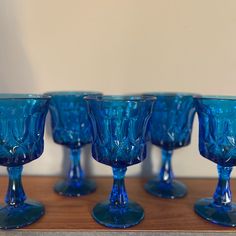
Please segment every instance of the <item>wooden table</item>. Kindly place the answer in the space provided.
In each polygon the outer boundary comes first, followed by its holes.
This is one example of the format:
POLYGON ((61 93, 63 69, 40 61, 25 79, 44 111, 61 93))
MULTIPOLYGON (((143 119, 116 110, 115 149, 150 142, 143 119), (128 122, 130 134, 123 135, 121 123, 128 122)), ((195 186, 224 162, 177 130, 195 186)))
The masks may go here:
MULTIPOLYGON (((143 187, 146 180, 137 178, 126 178, 126 186, 130 198, 142 205, 145 211, 145 218, 139 225, 123 230, 113 230, 102 226, 96 223, 91 217, 90 213, 94 205, 98 202, 107 198, 111 189, 112 183, 112 178, 96 178, 97 186, 97 191, 90 195, 77 198, 69 198, 60 196, 53 192, 52 188, 54 184, 58 179, 57 177, 23 177, 23 182, 26 193, 30 198, 41 201, 46 206, 46 214, 37 222, 29 226, 22 229, 8 231, 0 230, 0 235, 27 235, 31 236, 48 235, 63 235, 71 236, 80 235, 84 236, 117 235, 160 235, 164 236, 169 235, 175 236, 190 235, 206 235, 210 236, 225 235, 236 235, 236 228, 217 226, 202 219, 195 214, 193 210, 193 204, 199 198, 213 195, 216 184, 216 179, 181 179, 188 187, 189 193, 184 199, 170 200, 157 198, 146 193, 143 187)), ((3 203, 4 196, 7 186, 7 177, 0 177, 0 196, 3 203)), ((234 191, 236 184, 236 180, 232 180, 231 184, 234 191)), ((236 190, 232 194, 236 196, 236 190)))

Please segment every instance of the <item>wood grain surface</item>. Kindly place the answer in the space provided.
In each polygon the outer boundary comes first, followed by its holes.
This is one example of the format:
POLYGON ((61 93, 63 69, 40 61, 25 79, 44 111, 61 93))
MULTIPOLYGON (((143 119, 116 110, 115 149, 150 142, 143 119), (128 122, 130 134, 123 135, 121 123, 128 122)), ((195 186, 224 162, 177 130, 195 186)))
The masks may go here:
MULTIPOLYGON (((145 211, 145 219, 138 225, 121 231, 149 231, 194 232, 236 232, 234 228, 218 226, 208 222, 202 219, 195 214, 193 210, 193 204, 198 198, 211 196, 217 183, 216 179, 181 179, 188 187, 188 194, 185 198, 176 200, 169 200, 157 198, 146 193, 143 187, 146 180, 137 178, 126 178, 126 186, 130 199, 136 201, 142 205, 145 211)), ((31 177, 27 176, 23 178, 24 189, 29 198, 40 201, 46 206, 46 213, 38 222, 19 230, 24 231, 55 231, 59 232, 66 231, 70 232, 77 231, 95 232, 102 231, 113 231, 110 229, 102 226, 96 223, 92 218, 90 213, 94 205, 100 201, 108 198, 112 185, 112 178, 96 178, 97 186, 96 192, 87 196, 76 198, 71 198, 60 196, 53 192, 52 187, 58 179, 57 177, 31 177)), ((0 193, 1 205, 4 200, 5 192, 7 188, 7 177, 0 177, 0 193)), ((236 184, 236 180, 232 180, 231 185, 234 191, 236 184)), ((236 194, 235 190, 232 194, 236 194)))

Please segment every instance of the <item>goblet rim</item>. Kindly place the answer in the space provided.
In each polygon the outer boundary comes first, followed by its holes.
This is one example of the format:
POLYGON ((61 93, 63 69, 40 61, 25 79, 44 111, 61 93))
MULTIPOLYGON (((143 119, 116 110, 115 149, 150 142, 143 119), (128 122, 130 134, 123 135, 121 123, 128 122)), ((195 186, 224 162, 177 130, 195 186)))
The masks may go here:
POLYGON ((196 93, 180 92, 170 92, 166 91, 168 92, 148 92, 141 94, 147 96, 149 95, 157 97, 160 96, 173 97, 177 96, 184 97, 191 97, 196 98, 201 97, 201 95, 196 93))
POLYGON ((102 95, 102 93, 97 91, 84 91, 74 90, 72 91, 50 91, 43 94, 48 95, 52 97, 55 96, 79 96, 77 97, 84 96, 94 95, 95 96, 102 95))
POLYGON ((203 96, 196 98, 199 100, 208 100, 223 101, 232 101, 236 100, 236 96, 224 95, 203 95, 203 96))
POLYGON ((30 94, 24 93, 0 93, 0 100, 27 100, 31 99, 36 100, 34 99, 39 100, 46 100, 51 98, 51 96, 44 94, 34 94, 28 93, 30 94))
POLYGON ((156 100, 156 98, 155 96, 147 95, 101 95, 95 96, 91 95, 89 96, 85 96, 84 99, 88 101, 93 100, 93 101, 102 102, 137 102, 154 101, 156 100))

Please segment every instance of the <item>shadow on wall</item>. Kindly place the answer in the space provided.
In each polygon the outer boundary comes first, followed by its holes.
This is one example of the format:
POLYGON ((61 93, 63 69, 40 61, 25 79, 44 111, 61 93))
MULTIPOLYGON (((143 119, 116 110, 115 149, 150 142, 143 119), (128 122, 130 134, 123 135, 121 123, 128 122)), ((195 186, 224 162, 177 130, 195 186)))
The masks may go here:
POLYGON ((36 91, 33 75, 33 73, 31 69, 31 65, 29 59, 26 54, 22 40, 22 33, 20 27, 18 23, 19 21, 18 17, 19 13, 17 9, 20 2, 18 3, 14 0, 11 1, 7 0, 1 0, 0 5, 0 33, 1 37, 0 52, 0 93, 30 93, 36 91))
MULTIPOLYGON (((86 176, 93 176, 92 166, 91 145, 86 145, 81 148, 81 165, 84 172, 86 176)), ((64 177, 68 176, 68 172, 70 167, 70 157, 69 159, 70 152, 69 148, 63 147, 63 158, 61 174, 64 177)))
POLYGON ((83 161, 82 159, 84 169, 85 171, 85 175, 88 176, 93 176, 94 174, 93 170, 93 166, 92 161, 93 159, 91 151, 91 144, 89 144, 84 147, 83 148, 82 155, 83 161))
MULTIPOLYGON (((93 176, 92 163, 91 149, 91 145, 86 145, 81 148, 81 165, 84 172, 86 176, 93 176)), ((70 166, 70 161, 69 154, 70 156, 70 151, 68 148, 64 147, 63 147, 63 154, 62 171, 62 176, 66 177, 68 174, 68 173, 70 166)))
POLYGON ((143 177, 144 177, 148 178, 152 176, 152 171, 153 173, 152 167, 151 152, 151 147, 150 143, 147 143, 147 151, 145 160, 141 163, 141 171, 140 175, 143 177))

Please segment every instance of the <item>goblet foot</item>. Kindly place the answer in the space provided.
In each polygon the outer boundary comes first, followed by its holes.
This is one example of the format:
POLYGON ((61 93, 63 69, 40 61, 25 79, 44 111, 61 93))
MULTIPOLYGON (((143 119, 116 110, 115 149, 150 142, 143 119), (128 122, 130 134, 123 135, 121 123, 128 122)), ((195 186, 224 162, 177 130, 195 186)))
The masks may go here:
POLYGON ((44 206, 39 202, 34 201, 30 200, 26 200, 25 202, 17 206, 6 205, 5 207, 1 208, 0 209, 0 228, 3 229, 11 229, 20 228, 31 224, 38 220, 45 212, 44 206))
POLYGON ((213 223, 222 225, 227 226, 236 226, 236 204, 232 202, 230 206, 219 206, 215 204, 214 205, 213 198, 204 198, 197 201, 194 206, 194 209, 197 214, 203 218, 213 223))
POLYGON ((152 179, 147 182, 144 187, 147 192, 155 196, 159 196, 158 197, 171 199, 180 198, 184 197, 187 193, 187 188, 184 184, 179 181, 175 180, 173 180, 169 183, 162 181, 161 181, 158 179, 152 179))
POLYGON ((89 194, 95 191, 96 187, 96 183, 92 180, 86 179, 65 179, 67 180, 63 180, 57 183, 54 187, 55 192, 56 192, 61 195, 69 197, 78 197, 80 196, 89 194))
POLYGON ((144 211, 142 207, 138 204, 130 200, 124 208, 115 207, 111 205, 109 201, 103 201, 105 202, 98 203, 94 208, 92 212, 92 215, 95 220, 99 223, 108 227, 115 228, 127 228, 135 225, 139 223, 144 217, 144 211))

